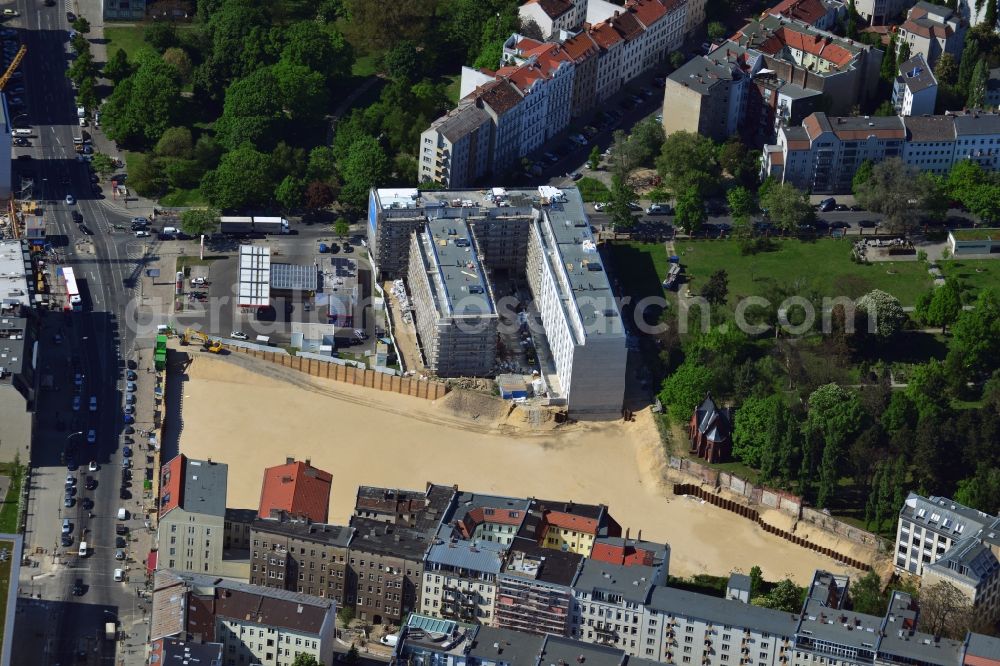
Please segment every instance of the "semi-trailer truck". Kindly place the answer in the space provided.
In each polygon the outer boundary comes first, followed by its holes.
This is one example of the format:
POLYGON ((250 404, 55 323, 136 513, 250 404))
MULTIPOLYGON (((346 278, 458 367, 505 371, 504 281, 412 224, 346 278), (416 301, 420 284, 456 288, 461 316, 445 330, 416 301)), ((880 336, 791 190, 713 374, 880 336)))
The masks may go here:
POLYGON ((272 235, 285 234, 289 233, 288 221, 280 217, 256 216, 252 217, 221 217, 220 222, 220 231, 225 234, 234 235, 263 234, 272 235))

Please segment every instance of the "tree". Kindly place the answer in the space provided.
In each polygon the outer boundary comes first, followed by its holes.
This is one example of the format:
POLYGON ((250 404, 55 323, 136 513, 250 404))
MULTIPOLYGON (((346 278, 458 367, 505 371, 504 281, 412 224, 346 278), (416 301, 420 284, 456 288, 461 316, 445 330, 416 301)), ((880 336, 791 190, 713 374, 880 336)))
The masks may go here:
POLYGON ((856 300, 856 307, 867 315, 867 330, 881 340, 885 342, 902 330, 907 320, 907 316, 899 302, 895 297, 881 290, 875 289, 856 300))
POLYGON ((770 437, 774 424, 780 417, 785 408, 779 396, 773 394, 765 397, 750 396, 746 398, 736 412, 734 421, 732 437, 733 443, 733 456, 751 467, 758 468, 767 455, 768 449, 777 448, 778 442, 770 437))
POLYGON ((629 147, 632 151, 632 157, 637 164, 651 164, 653 159, 661 152, 665 139, 665 135, 662 124, 653 118, 648 118, 641 121, 634 126, 628 140, 629 147))
POLYGON ((145 42, 149 44, 161 54, 171 47, 175 47, 179 45, 179 40, 176 26, 172 23, 164 21, 157 21, 148 26, 145 30, 143 37, 145 42))
POLYGON ((292 663, 292 666, 321 666, 320 662, 312 655, 304 652, 299 652, 296 656, 292 663))
POLYGON ((889 83, 893 81, 897 74, 897 43, 895 34, 892 34, 881 63, 880 74, 880 78, 885 82, 889 83))
POLYGON ((206 235, 215 231, 219 224, 219 211, 207 208, 197 208, 184 211, 181 215, 181 229, 187 234, 194 236, 206 235))
POLYGON ((979 464, 974 475, 960 481, 954 495, 956 501, 978 510, 989 513, 995 513, 1000 507, 1000 469, 987 464, 979 464))
POLYGON ((186 81, 190 80, 193 68, 191 59, 184 50, 176 47, 171 47, 164 52, 162 57, 164 62, 173 67, 177 72, 181 80, 186 81))
POLYGON ((221 209, 235 209, 262 205, 271 200, 275 188, 271 176, 271 164, 268 156, 256 150, 247 143, 223 155, 217 170, 207 172, 202 182, 202 189, 213 205, 221 209))
POLYGON ((127 53, 120 48, 113 53, 105 64, 103 70, 103 75, 116 84, 132 74, 133 70, 128 61, 127 53))
POLYGON ((761 594, 763 590, 764 582, 761 568, 757 565, 754 565, 751 569, 749 574, 750 582, 750 598, 751 600, 761 594))
POLYGON ((154 152, 161 157, 173 157, 185 159, 191 159, 193 152, 193 143, 190 129, 186 127, 173 127, 165 130, 154 148, 154 152))
POLYGON ((760 154, 756 151, 751 151, 742 141, 735 137, 731 137, 718 148, 717 157, 718 163, 723 172, 729 175, 737 185, 755 189, 759 185, 760 162, 760 154))
POLYGON ((994 291, 988 288, 981 291, 972 309, 960 313, 952 328, 952 343, 949 356, 953 355, 959 359, 963 368, 972 375, 986 376, 997 367, 1000 350, 1000 304, 994 291))
POLYGON ((820 483, 817 501, 818 506, 827 507, 839 480, 841 462, 847 441, 864 426, 864 412, 856 393, 850 392, 835 384, 831 383, 819 387, 809 396, 807 418, 803 429, 808 437, 816 438, 822 445, 822 452, 820 470, 820 483))
POLYGON ((98 99, 95 90, 95 77, 87 77, 80 82, 77 94, 77 100, 78 106, 82 106, 87 111, 98 108, 98 99))
POLYGON ((80 34, 76 34, 71 38, 70 43, 71 47, 77 55, 81 55, 85 53, 90 53, 90 43, 84 35, 80 34))
POLYGON ((723 269, 719 269, 712 273, 707 282, 701 290, 701 294, 710 304, 718 306, 726 302, 728 295, 728 273, 723 269))
POLYGON ((713 21, 708 23, 707 30, 707 34, 711 42, 716 42, 724 38, 727 32, 725 25, 718 21, 713 21))
POLYGON ((626 231, 632 228, 634 221, 630 205, 635 200, 636 196, 634 189, 629 185, 627 180, 615 174, 612 178, 612 185, 608 204, 605 209, 616 231, 626 231))
POLYGON ((954 278, 947 278, 944 285, 933 290, 933 294, 928 305, 924 320, 927 324, 941 327, 943 335, 946 331, 948 326, 955 322, 962 310, 960 285, 954 278))
POLYGON ((420 79, 423 73, 423 62, 414 43, 404 39, 395 44, 383 57, 383 65, 386 73, 391 79, 412 84, 420 79))
POLYGON ((777 183, 769 182, 766 187, 762 186, 759 196, 761 208, 766 211, 771 221, 779 228, 786 231, 794 231, 801 225, 809 222, 814 214, 806 194, 789 183, 777 183))
POLYGON ((601 158, 601 153, 599 147, 596 145, 594 145, 591 150, 588 157, 588 168, 592 170, 597 170, 599 166, 601 158))
POLYGON ((791 580, 786 578, 779 582, 767 593, 752 600, 753 605, 782 611, 790 613, 800 613, 805 597, 805 590, 795 585, 791 580))
POLYGON ((495 69, 501 64, 503 48, 503 44, 517 26, 518 20, 518 14, 512 5, 504 5, 497 8, 499 10, 482 25, 482 34, 479 54, 475 59, 473 66, 477 68, 484 68, 495 69))
MULTIPOLYGON (((322 75, 328 85, 349 76, 354 59, 354 52, 341 33, 332 26, 325 26, 312 21, 301 21, 292 24, 286 28, 283 35, 285 44, 281 52, 281 60, 289 63, 306 67, 322 75)), ((413 69, 408 74, 415 80, 420 69, 413 69)), ((401 44, 409 44, 411 48, 415 48, 412 42, 399 42, 393 49, 399 49, 401 44)), ((410 34, 405 31, 399 34, 410 34)))
POLYGON ((976 38, 967 38, 959 63, 957 86, 960 93, 967 95, 969 91, 970 84, 976 64, 981 61, 981 55, 979 43, 976 38))
POLYGON ((334 196, 332 188, 326 183, 322 181, 314 180, 307 184, 304 196, 304 202, 307 208, 316 211, 325 207, 332 203, 334 196))
POLYGON ((971 76, 966 104, 966 107, 970 109, 982 109, 985 105, 985 99, 989 73, 987 62, 984 60, 979 60, 976 64, 971 76))
POLYGON ((873 166, 873 161, 865 159, 858 167, 852 179, 852 192, 856 194, 868 181, 871 177, 873 166))
POLYGON ((980 218, 980 221, 989 224, 1000 219, 1000 185, 994 184, 983 184, 967 189, 965 197, 962 202, 973 214, 980 218))
POLYGON ((707 219, 704 203, 697 187, 692 185, 680 192, 677 197, 675 213, 675 223, 685 231, 689 236, 698 232, 707 219))
POLYGON ((343 216, 337 218, 334 224, 334 233, 337 237, 342 239, 348 236, 350 232, 350 222, 343 216))
POLYGON ((256 148, 271 148, 277 141, 277 128, 284 114, 284 98, 274 71, 270 68, 264 68, 236 81, 227 89, 222 115, 216 122, 215 129, 219 143, 231 150, 245 142, 249 142, 256 148))
POLYGON ((271 67, 282 99, 282 107, 293 121, 314 121, 322 118, 327 112, 329 104, 327 88, 323 76, 305 66, 296 64, 284 60, 271 67))
POLYGON ((716 149, 711 139, 695 133, 681 131, 672 133, 664 142, 660 157, 656 161, 657 172, 662 176, 665 186, 676 195, 694 186, 703 197, 718 184, 719 169, 716 157, 716 149))
POLYGON ((131 189, 143 196, 156 198, 166 191, 166 180, 159 160, 150 155, 140 153, 132 156, 129 163, 129 177, 128 184, 131 189))
POLYGON ((293 210, 298 208, 302 204, 304 196, 306 185, 304 180, 289 174, 284 177, 275 190, 275 199, 287 210, 293 210))
POLYGON ((883 586, 880 576, 874 570, 870 570, 868 573, 854 581, 850 588, 852 607, 855 612, 871 615, 884 616, 889 601, 883 590, 883 586))
POLYGON ((920 589, 920 614, 921 630, 930 634, 960 640, 964 638, 971 619, 972 609, 966 596, 953 584, 942 580, 928 587, 920 589))
POLYGON ((117 170, 114 160, 108 155, 101 153, 94 153, 91 163, 91 168, 103 178, 109 176, 117 170))
POLYGON ((753 194, 746 187, 740 186, 731 188, 727 193, 727 201, 730 213, 735 222, 742 223, 749 221, 749 217, 756 211, 756 205, 753 194))
POLYGON ((680 423, 687 420, 696 406, 703 400, 711 387, 713 376, 711 370, 703 365, 687 361, 682 364, 664 380, 659 395, 660 402, 667 408, 670 415, 676 422, 680 423))
POLYGON ((88 78, 94 78, 98 73, 98 68, 92 54, 89 49, 76 57, 67 69, 67 75, 69 79, 78 85, 84 80, 88 78))
POLYGON ((356 208, 362 208, 367 200, 370 188, 385 181, 388 175, 388 160, 383 149, 375 138, 366 136, 358 139, 351 146, 346 156, 342 161, 340 171, 344 183, 341 193, 341 199, 345 203, 356 208))
POLYGON ((927 193, 923 191, 924 182, 920 176, 920 172, 916 167, 906 164, 899 158, 891 158, 873 166, 870 177, 859 187, 855 193, 859 203, 867 209, 884 215, 889 229, 895 233, 910 233, 916 225, 924 198, 927 193))
POLYGON ((891 117, 896 115, 896 110, 891 101, 885 100, 876 108, 872 115, 880 117, 891 117))
POLYGON ((403 3, 394 3, 381 7, 366 0, 344 0, 344 7, 350 20, 347 25, 349 37, 352 43, 370 53, 387 51, 404 34, 418 44, 424 44, 425 37, 429 34, 435 14, 437 2, 433 0, 413 0, 403 3))
POLYGON ((74 31, 81 34, 89 34, 91 27, 89 22, 85 17, 80 16, 75 19, 71 25, 74 31))
POLYGON ((159 139, 168 127, 175 126, 180 110, 180 86, 176 71, 157 56, 149 54, 140 54, 138 67, 135 73, 118 84, 104 105, 102 110, 103 128, 108 137, 120 143, 138 146, 146 146, 159 139))
POLYGON ((934 73, 940 84, 949 85, 955 85, 958 78, 958 68, 954 56, 950 53, 942 53, 937 63, 934 68, 934 73))

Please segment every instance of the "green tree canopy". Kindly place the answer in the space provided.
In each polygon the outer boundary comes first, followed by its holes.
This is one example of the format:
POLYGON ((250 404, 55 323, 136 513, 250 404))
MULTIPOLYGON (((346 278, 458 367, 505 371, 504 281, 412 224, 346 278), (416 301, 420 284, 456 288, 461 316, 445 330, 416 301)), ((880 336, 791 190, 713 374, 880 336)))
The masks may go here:
POLYGON ((180 86, 176 71, 157 56, 150 54, 139 54, 137 71, 117 85, 102 108, 102 125, 108 137, 120 143, 140 147, 148 146, 159 139, 167 128, 176 125, 180 110, 180 86))
POLYGON ((808 438, 817 438, 822 444, 819 486, 817 501, 818 506, 823 507, 827 506, 835 491, 841 471, 841 467, 847 443, 864 425, 864 411, 856 393, 848 391, 836 384, 831 383, 819 387, 809 396, 807 417, 803 428, 808 438))
POLYGON ((921 176, 920 170, 903 162, 900 158, 890 158, 873 166, 870 177, 859 186, 855 193, 859 203, 869 210, 883 214, 888 228, 895 233, 909 233, 916 225, 926 194, 926 182, 921 176))
POLYGON ((239 209, 251 206, 261 206, 271 200, 275 186, 271 176, 271 164, 269 156, 256 150, 247 143, 223 155, 217 169, 206 174, 202 182, 202 188, 213 205, 221 209, 239 209))
POLYGON ((884 615, 888 604, 888 599, 883 589, 883 584, 878 574, 873 570, 857 579, 850 588, 852 607, 854 611, 861 613, 880 616, 884 615))
POLYGON ((305 67, 320 74, 328 86, 337 80, 349 76, 354 59, 353 50, 340 32, 330 25, 323 25, 313 21, 301 21, 292 24, 285 29, 284 34, 285 45, 281 52, 281 60, 291 64, 305 67))
POLYGON ((986 376, 998 367, 1000 350, 1000 304, 995 291, 991 289, 983 289, 980 293, 971 310, 962 311, 952 328, 952 345, 948 355, 958 357, 963 368, 972 375, 986 376))
POLYGON ((656 161, 657 172, 662 176, 665 186, 677 196, 693 186, 702 197, 718 186, 719 168, 716 157, 716 148, 712 140, 697 133, 681 131, 673 133, 664 140, 660 157, 656 161))
POLYGON ((737 186, 730 189, 727 193, 727 201, 732 218, 736 221, 748 221, 750 216, 756 211, 756 202, 753 195, 748 188, 741 186, 737 186))
POLYGON ((118 48, 109 58, 105 64, 103 70, 104 76, 116 84, 133 73, 133 69, 129 63, 127 55, 124 49, 118 48))
POLYGON ((759 469, 769 448, 779 444, 771 439, 772 427, 786 408, 780 396, 773 394, 765 397, 750 396, 745 399, 735 414, 732 438, 733 442, 733 456, 750 466, 759 469))
POLYGON ((859 298, 856 303, 858 309, 864 312, 867 316, 869 331, 882 340, 888 340, 902 330, 906 323, 907 316, 899 302, 895 297, 881 290, 875 289, 859 298))
POLYGON ((219 223, 219 211, 207 208, 196 208, 184 211, 181 215, 181 229, 187 234, 194 236, 213 233, 218 227, 219 223))
POLYGON ((769 219, 780 229, 787 231, 794 231, 801 225, 807 223, 813 219, 814 213, 806 194, 789 183, 776 183, 769 181, 759 191, 760 207, 767 212, 769 219))
POLYGON ((366 136, 358 139, 351 146, 345 158, 341 161, 340 171, 343 182, 340 200, 356 208, 363 208, 367 201, 370 188, 379 183, 384 182, 388 174, 389 163, 384 151, 375 138, 366 136))
POLYGON ((659 396, 661 403, 666 407, 671 418, 678 422, 683 422, 690 418, 692 411, 705 397, 712 385, 713 375, 710 369, 702 365, 692 362, 685 362, 680 366, 664 380, 659 396))
POLYGON ((612 184, 609 201, 605 210, 608 215, 615 230, 624 231, 631 229, 635 221, 632 215, 630 204, 636 200, 635 190, 629 185, 627 180, 615 174, 612 178, 612 184))
POLYGON ((779 582, 767 593, 752 600, 752 605, 793 613, 800 613, 805 597, 805 589, 797 586, 791 580, 786 578, 779 582))
POLYGON ((699 231, 707 219, 707 215, 702 197, 697 187, 692 185, 681 191, 677 196, 675 212, 675 223, 689 235, 693 235, 699 231))
POLYGON ((186 127, 171 127, 164 131, 154 149, 155 154, 162 157, 173 157, 187 159, 191 159, 193 152, 193 144, 192 135, 190 129, 186 127))

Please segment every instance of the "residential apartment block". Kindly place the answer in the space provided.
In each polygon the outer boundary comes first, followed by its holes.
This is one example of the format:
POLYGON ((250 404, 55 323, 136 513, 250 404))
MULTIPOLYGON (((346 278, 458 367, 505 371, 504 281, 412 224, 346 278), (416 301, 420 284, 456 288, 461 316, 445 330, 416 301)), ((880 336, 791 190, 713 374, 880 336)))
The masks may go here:
POLYGON ((892 104, 898 115, 905 116, 913 116, 930 115, 934 113, 937 95, 937 80, 927 63, 922 54, 916 54, 903 63, 899 64, 899 73, 894 82, 892 104))
POLYGON ((158 559, 162 567, 179 571, 243 577, 242 570, 231 570, 223 564, 224 537, 228 467, 224 464, 205 460, 193 460, 180 453, 161 468, 159 518, 157 535, 158 559))
POLYGON ((927 499, 911 492, 900 511, 896 541, 895 566, 898 571, 911 573, 921 577, 925 586, 942 580, 955 586, 982 612, 993 616, 1000 612, 1000 518, 970 508, 946 498, 932 496, 927 499))
POLYGON ((961 58, 968 23, 956 12, 943 6, 921 1, 907 11, 906 19, 899 28, 897 39, 899 43, 908 43, 911 55, 922 55, 929 66, 933 68, 943 53, 950 53, 958 62, 961 58))
POLYGON ((839 21, 845 19, 847 15, 847 4, 839 0, 781 0, 783 1, 766 11, 768 14, 779 16, 809 25, 819 30, 830 31, 835 29, 839 21))
POLYGON ((434 374, 443 377, 488 375, 493 372, 497 350, 498 315, 490 284, 485 277, 467 222, 460 218, 437 218, 428 220, 425 227, 411 235, 407 280, 414 308, 414 321, 425 367, 434 374))
POLYGON ((321 664, 331 664, 335 638, 336 606, 331 600, 270 588, 231 581, 209 575, 163 570, 157 571, 154 577, 150 630, 150 641, 170 639, 196 643, 217 643, 222 645, 222 665, 229 666, 256 664, 263 666, 291 666, 299 653, 312 655, 321 664))
POLYGON ((329 514, 329 499, 332 488, 332 475, 311 465, 310 461, 296 461, 292 458, 287 458, 285 464, 265 469, 258 514, 259 518, 267 518, 273 515, 282 513, 320 523, 326 522, 329 514))
POLYGON ((886 25, 892 23, 914 4, 915 0, 855 0, 855 8, 859 15, 870 25, 886 25))
POLYGON ((781 128, 776 144, 765 145, 763 152, 762 174, 816 193, 849 193, 854 172, 863 160, 878 162, 891 157, 899 157, 905 162, 922 170, 944 175, 960 160, 974 160, 986 170, 993 171, 1000 167, 1000 115, 974 112, 936 116, 883 117, 828 117, 823 113, 812 114, 800 126, 781 128))
POLYGON ((351 527, 331 525, 293 517, 285 515, 254 519, 251 530, 250 584, 274 587, 335 600, 339 607, 353 605, 356 586, 354 571, 349 565, 349 547, 355 531, 351 527))
POLYGON ((518 536, 510 545, 507 558, 499 575, 495 625, 520 632, 566 636, 570 635, 573 607, 573 585, 585 556, 573 552, 548 549, 541 546, 532 538, 518 536))
POLYGON ((614 564, 588 558, 582 561, 581 568, 573 585, 574 601, 571 629, 571 637, 620 648, 632 656, 641 656, 643 648, 643 619, 655 588, 667 584, 667 563, 661 561, 653 566, 614 564))
POLYGON ((519 7, 519 18, 524 23, 532 21, 539 27, 543 38, 548 39, 562 31, 568 31, 581 25, 586 17, 587 5, 587 0, 529 0, 519 7))
MULTIPOLYGON (((882 56, 879 50, 816 28, 808 23, 774 12, 751 21, 733 36, 706 55, 695 57, 668 77, 664 97, 663 126, 668 135, 677 131, 698 132, 720 141, 738 132, 749 140, 771 140, 779 127, 800 122, 810 113, 829 107, 835 112, 848 113, 852 107, 871 98, 875 93, 882 56)), ((785 12, 795 16, 795 9, 790 6, 785 12)))
POLYGON ((491 175, 498 175, 518 167, 521 158, 535 151, 570 124, 571 117, 585 113, 619 91, 621 87, 680 47, 689 30, 689 9, 700 4, 703 18, 703 0, 628 0, 624 7, 596 0, 534 0, 521 6, 521 16, 538 22, 546 41, 542 42, 515 33, 504 44, 502 60, 497 71, 462 68, 459 106, 435 121, 421 135, 418 157, 418 180, 433 181, 453 189, 468 187, 491 175))
POLYGON ((434 191, 377 189, 370 192, 368 241, 380 280, 400 277, 408 265, 408 279, 426 364, 451 373, 489 374, 495 347, 484 347, 495 315, 491 291, 493 271, 524 271, 541 320, 555 366, 542 366, 542 375, 551 404, 565 404, 577 418, 618 418, 622 404, 626 352, 624 327, 578 191, 542 186, 536 190, 434 191), (484 329, 466 330, 446 320, 450 343, 434 345, 444 334, 437 322, 458 305, 477 304, 474 316, 488 325, 484 329), (446 355, 465 348, 460 336, 467 336, 470 346, 483 354, 481 368, 474 373, 470 363, 449 365, 446 355))

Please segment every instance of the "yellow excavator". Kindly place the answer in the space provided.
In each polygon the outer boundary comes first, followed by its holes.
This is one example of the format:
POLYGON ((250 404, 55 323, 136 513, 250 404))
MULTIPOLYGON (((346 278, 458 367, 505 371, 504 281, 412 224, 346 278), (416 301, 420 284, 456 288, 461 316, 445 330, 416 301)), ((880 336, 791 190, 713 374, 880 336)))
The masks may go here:
POLYGON ((186 345, 191 343, 194 338, 201 342, 204 349, 212 353, 218 353, 222 351, 223 347, 222 342, 218 339, 214 339, 204 333, 191 328, 187 328, 184 333, 182 339, 182 344, 186 345))
MULTIPOLYGON (((7 69, 0 77, 0 94, 2 92, 10 80, 14 72, 20 65, 27 51, 27 47, 23 44, 17 52, 7 69)), ((21 234, 21 225, 13 194, 7 203, 8 213, 12 229, 12 234, 15 239, 20 238, 21 234)))

